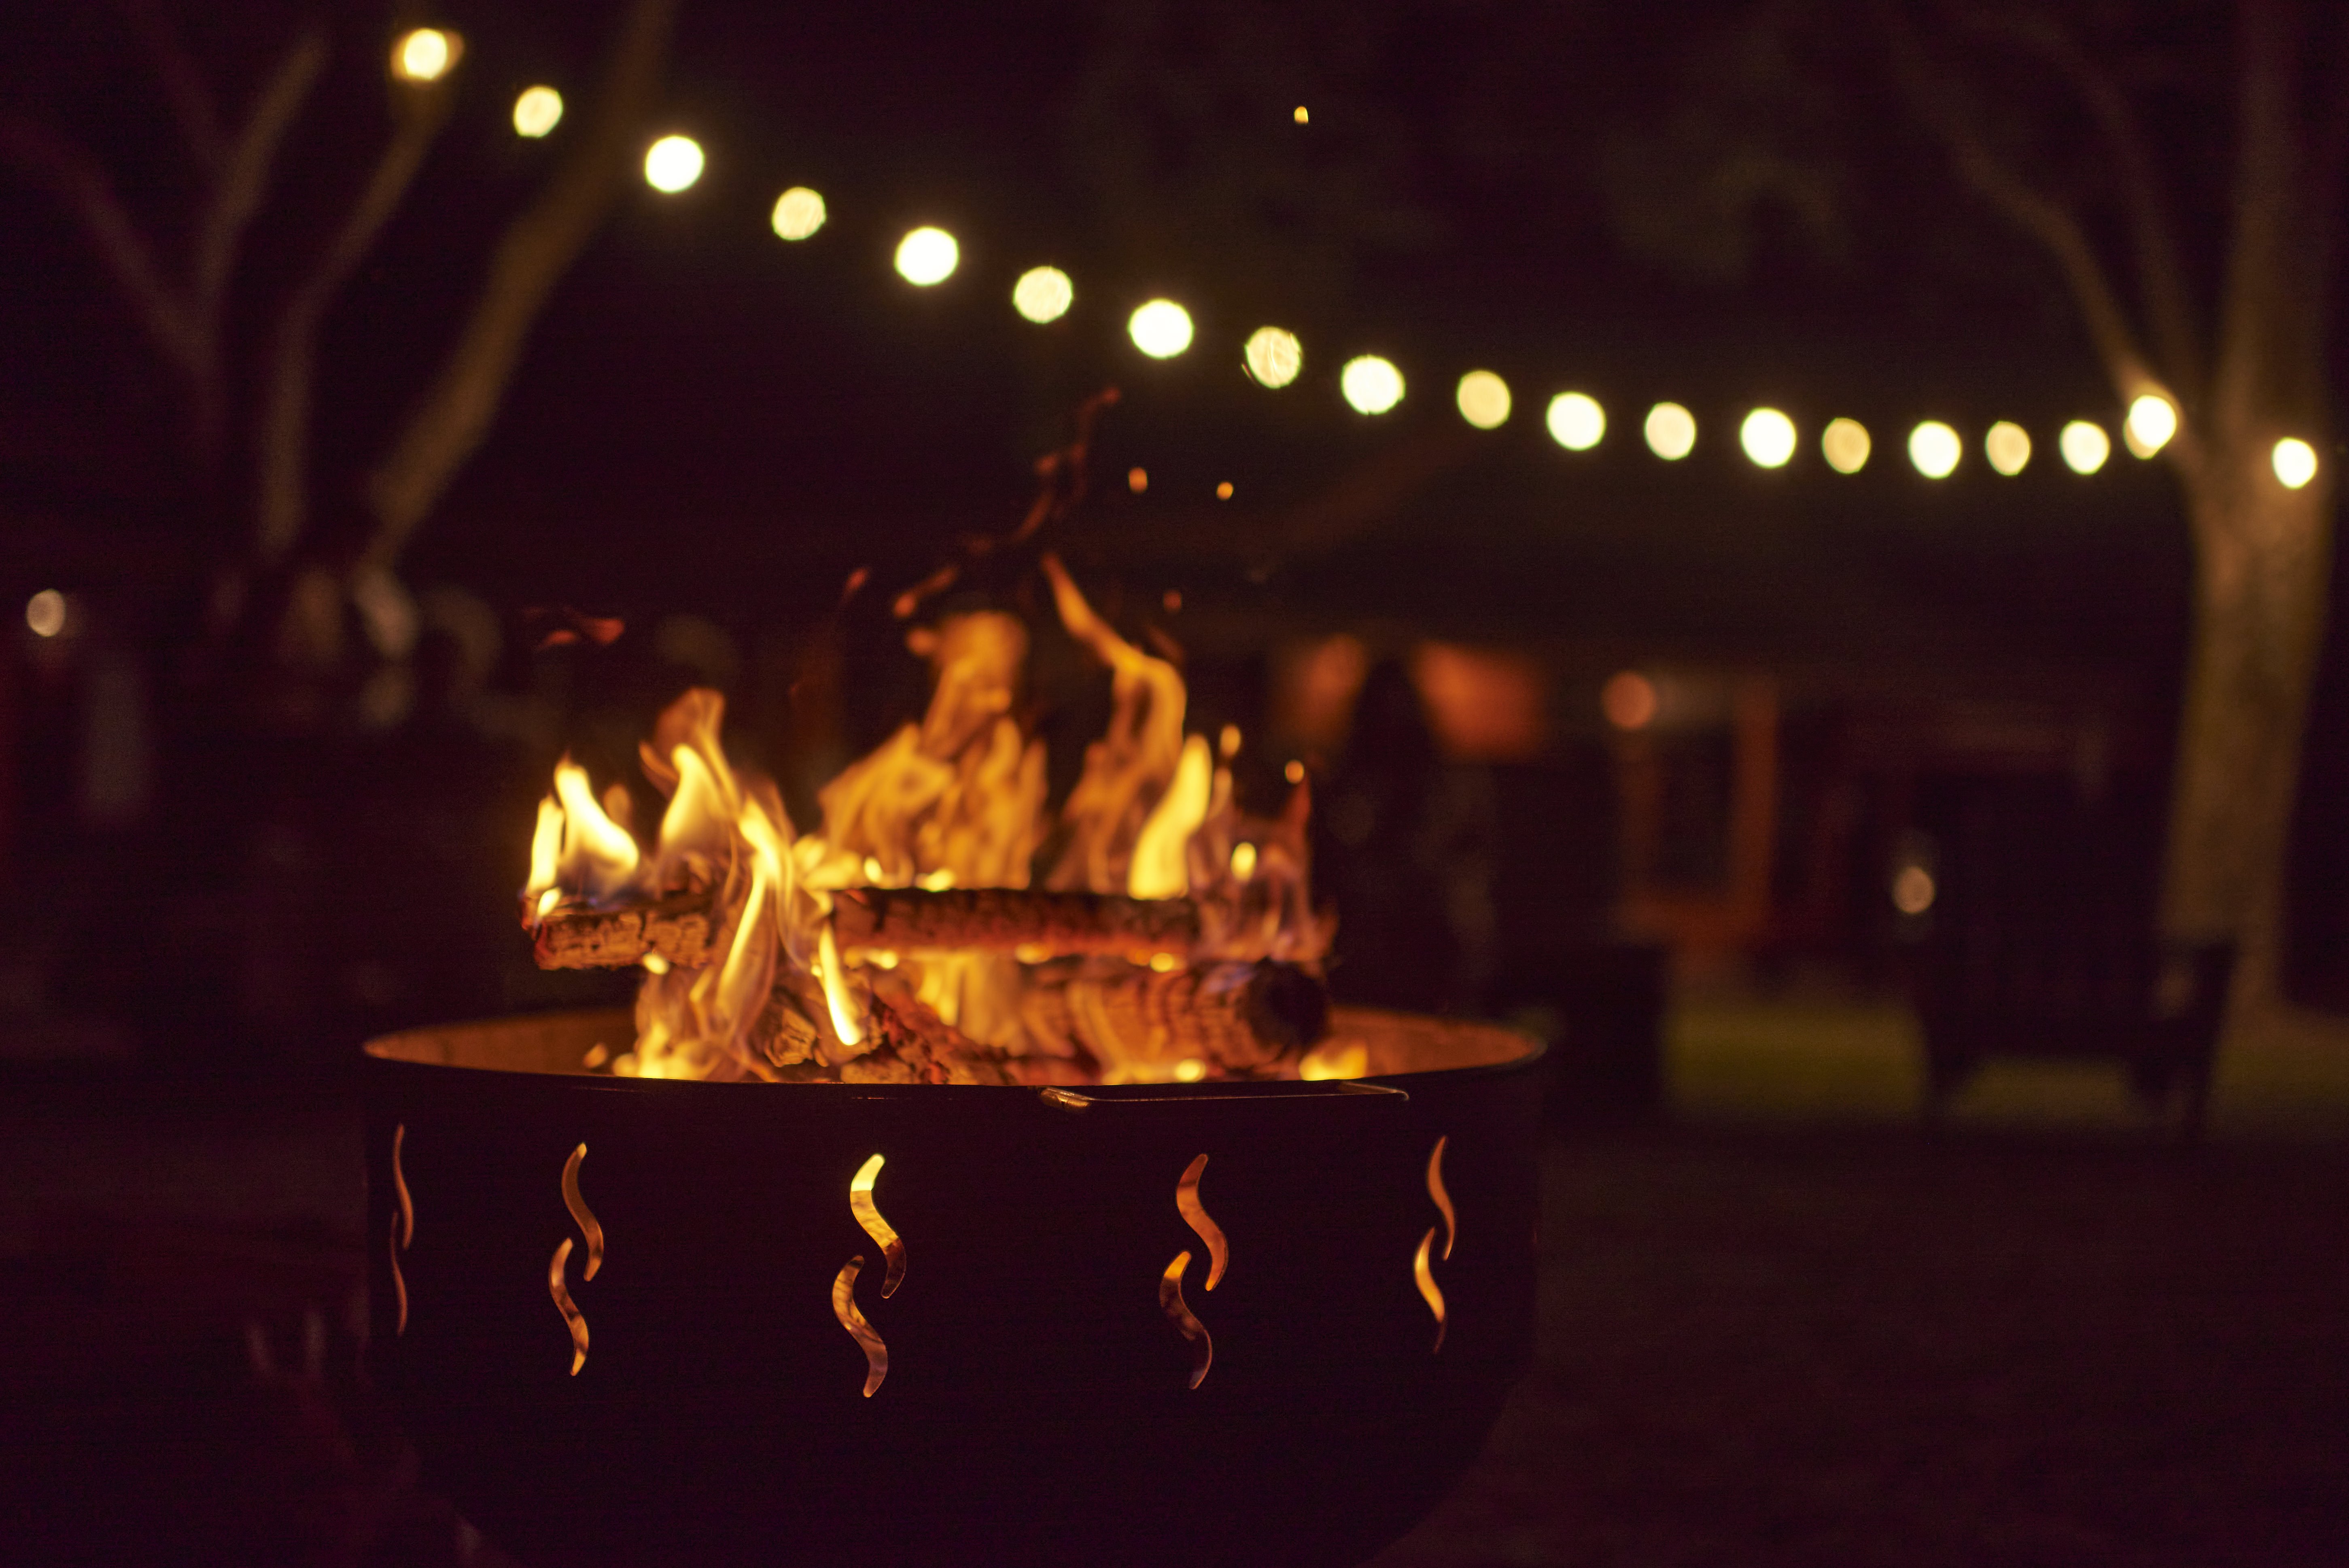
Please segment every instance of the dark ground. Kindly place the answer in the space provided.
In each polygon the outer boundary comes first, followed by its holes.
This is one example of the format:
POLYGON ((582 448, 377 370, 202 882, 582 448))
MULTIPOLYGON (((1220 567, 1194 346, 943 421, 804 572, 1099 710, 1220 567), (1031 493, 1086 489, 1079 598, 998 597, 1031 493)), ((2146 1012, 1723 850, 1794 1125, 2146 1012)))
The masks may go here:
MULTIPOLYGON (((1897 1120, 1722 1120, 1718 1103, 1676 1126, 1557 1133, 1547 1150, 1540 1359, 1468 1481, 1381 1568, 1478 1564, 2316 1563, 2349 1557, 2349 1167, 2338 1139, 2230 1134, 2199 1150, 2108 1120, 1961 1121, 1936 1138, 1897 1120)), ((0 1497, 19 1492, 6 1562, 503 1563, 407 1480, 397 1446, 354 1383, 359 1173, 355 1119, 295 1092, 148 1087, 129 1107, 117 1085, 19 1080, 0 1087, 0 1295, 9 1320, 0 1369, 0 1497)))

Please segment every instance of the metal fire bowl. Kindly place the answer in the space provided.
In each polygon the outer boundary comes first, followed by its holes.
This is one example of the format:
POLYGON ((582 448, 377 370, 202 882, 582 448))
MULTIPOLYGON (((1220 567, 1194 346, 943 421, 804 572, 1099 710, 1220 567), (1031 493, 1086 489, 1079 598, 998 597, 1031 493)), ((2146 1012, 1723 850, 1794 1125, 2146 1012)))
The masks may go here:
POLYGON ((1061 1091, 996 1087, 754 1086, 617 1079, 579 1070, 590 1047, 626 1047, 632 1029, 622 1014, 573 1014, 408 1032, 367 1047, 373 1369, 396 1399, 432 1482, 505 1549, 535 1564, 651 1563, 1340 1565, 1362 1562, 1425 1515, 1473 1459, 1531 1348, 1537 1216, 1535 1044, 1494 1027, 1340 1009, 1334 1034, 1365 1043, 1375 1077, 1346 1083, 1203 1084, 1061 1091), (852 1205, 852 1183, 878 1154, 869 1227, 852 1205), (885 1299, 887 1231, 903 1239, 904 1277, 885 1299), (1210 1291, 1208 1233, 1227 1238, 1227 1269, 1210 1291), (1202 1155, 1194 1204, 1177 1188, 1202 1155))

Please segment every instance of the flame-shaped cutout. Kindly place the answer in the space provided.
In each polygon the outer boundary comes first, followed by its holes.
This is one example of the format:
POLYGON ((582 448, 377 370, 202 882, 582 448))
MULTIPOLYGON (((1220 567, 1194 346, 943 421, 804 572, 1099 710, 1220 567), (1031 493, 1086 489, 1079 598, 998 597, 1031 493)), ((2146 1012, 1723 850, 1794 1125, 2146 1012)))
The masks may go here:
POLYGON ((562 1176, 562 1191, 566 1207, 583 1233, 587 1246, 587 1257, 582 1279, 593 1280, 604 1258, 605 1240, 601 1226, 585 1203, 578 1184, 578 1174, 588 1148, 583 1141, 569 1156, 562 1176))
POLYGON ((1430 1227, 1418 1245, 1413 1263, 1413 1271, 1418 1288, 1436 1321, 1436 1332, 1431 1353, 1440 1352, 1446 1332, 1446 1314, 1444 1298, 1433 1277, 1431 1265, 1431 1256, 1436 1228, 1430 1227))
POLYGON ((403 1123, 396 1125, 391 1149, 390 1165, 397 1206, 392 1221, 388 1249, 391 1277, 395 1291, 397 1312, 396 1336, 404 1335, 409 1316, 409 1301, 398 1254, 411 1244, 414 1226, 412 1200, 404 1179, 401 1161, 405 1128, 403 1123))
POLYGON ((1188 1307, 1182 1293, 1182 1281, 1193 1256, 1186 1249, 1176 1255, 1163 1274, 1158 1293, 1162 1311, 1192 1346, 1194 1365, 1187 1387, 1196 1390, 1207 1374, 1213 1360, 1213 1340, 1206 1326, 1188 1307))
POLYGON ((1179 1212, 1206 1247, 1210 1265, 1204 1289, 1213 1291, 1226 1272, 1228 1262, 1228 1245, 1224 1233, 1205 1209, 1199 1195, 1199 1184, 1209 1157, 1202 1152, 1190 1164, 1177 1185, 1176 1202, 1179 1212))
POLYGON ((550 1264, 548 1278, 551 1296, 564 1318, 574 1347, 574 1357, 570 1374, 575 1377, 584 1366, 589 1346, 589 1330, 584 1315, 575 1305, 568 1291, 565 1277, 566 1265, 574 1243, 567 1236, 557 1245, 550 1264))
POLYGON ((1445 1239, 1441 1257, 1447 1262, 1451 1256, 1456 1237, 1456 1219, 1454 1204, 1443 1180, 1442 1164, 1448 1140, 1447 1135, 1439 1137, 1433 1150, 1427 1169, 1426 1182, 1428 1192, 1444 1218, 1445 1239))
POLYGON ((881 1249, 887 1267, 881 1296, 885 1300, 894 1295, 903 1282, 906 1267, 906 1251, 902 1240, 878 1212, 872 1194, 885 1157, 876 1152, 861 1167, 850 1184, 851 1209, 859 1224, 881 1249))
POLYGON ((869 1367, 863 1391, 864 1397, 870 1398, 885 1380, 888 1370, 888 1353, 885 1343, 861 1312, 854 1299, 854 1284, 865 1261, 862 1254, 854 1257, 840 1270, 832 1288, 832 1303, 836 1317, 864 1352, 869 1367))

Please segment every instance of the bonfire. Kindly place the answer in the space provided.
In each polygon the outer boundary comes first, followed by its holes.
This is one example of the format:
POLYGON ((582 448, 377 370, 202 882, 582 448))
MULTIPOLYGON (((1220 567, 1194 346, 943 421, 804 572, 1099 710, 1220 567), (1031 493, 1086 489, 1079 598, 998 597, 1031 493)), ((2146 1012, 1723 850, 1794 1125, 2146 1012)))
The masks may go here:
POLYGON ((632 831, 625 788, 604 792, 566 757, 539 811, 522 913, 543 967, 642 967, 633 1048, 594 1065, 619 1075, 722 1080, 1076 1084, 1348 1076, 1341 1051, 1315 1052, 1329 1014, 1321 971, 1334 922, 1311 903, 1308 837, 1309 786, 1297 769, 1278 815, 1253 818, 1237 804, 1231 768, 1243 738, 1228 725, 1214 738, 1186 730, 1186 686, 1174 663, 1127 642, 1093 609, 1057 557, 1040 556, 1061 626, 1111 674, 1112 717, 1057 814, 1049 808, 1045 748, 1019 714, 1030 630, 1016 615, 991 611, 949 615, 909 632, 908 645, 932 670, 927 709, 820 790, 821 828, 796 831, 772 783, 727 758, 720 693, 689 689, 661 715, 639 760, 667 803, 649 844, 632 831))

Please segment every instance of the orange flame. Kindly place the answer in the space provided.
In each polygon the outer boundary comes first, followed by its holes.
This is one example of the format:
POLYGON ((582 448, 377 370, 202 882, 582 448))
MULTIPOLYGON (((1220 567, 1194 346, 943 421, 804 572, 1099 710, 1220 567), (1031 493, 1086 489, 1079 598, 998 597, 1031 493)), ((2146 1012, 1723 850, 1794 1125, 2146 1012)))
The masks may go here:
POLYGON ((1182 1216, 1207 1248, 1210 1266, 1204 1288, 1211 1293, 1223 1277, 1228 1263, 1228 1244, 1224 1233, 1206 1210, 1198 1193, 1200 1182, 1209 1157, 1202 1152, 1189 1164, 1177 1186, 1177 1208, 1182 1216))
POLYGON ((1195 1390, 1201 1385, 1212 1365, 1213 1345, 1211 1334, 1186 1305, 1181 1284, 1193 1256, 1187 1249, 1178 1253, 1163 1273, 1158 1293, 1162 1311, 1193 1347, 1193 1368, 1187 1387, 1195 1390))
POLYGON ((689 690, 661 715, 640 761, 668 801, 649 847, 630 830, 624 789, 598 799, 585 771, 565 757, 537 817, 523 903, 526 925, 677 898, 709 901, 707 960, 646 954, 634 1047, 610 1063, 619 1075, 713 1078, 836 1077, 906 1082, 908 1028, 1007 1062, 1030 1057, 1043 1082, 1106 1071, 1139 1081, 1221 1070, 1180 1051, 1103 1063, 1085 1030, 1076 978, 1119 984, 1124 960, 1112 955, 1060 963, 1050 949, 866 951, 845 944, 832 920, 835 894, 855 888, 1025 889, 1049 837, 1062 841, 1045 879, 1052 889, 1191 903, 1198 937, 1188 954, 1153 951, 1158 970, 1206 962, 1317 964, 1327 950, 1330 923, 1309 904, 1307 789, 1299 783, 1278 819, 1244 817, 1235 802, 1230 765, 1241 737, 1185 735, 1186 688, 1173 661, 1129 644, 1095 612, 1059 561, 1042 561, 1062 625, 1110 671, 1113 714, 1054 824, 1048 810, 1045 744, 1029 733, 1019 711, 1029 631, 1000 612, 953 615, 908 634, 908 646, 932 665, 927 709, 819 790, 822 830, 797 836, 771 783, 732 766, 721 747, 724 699, 713 690, 689 690))

